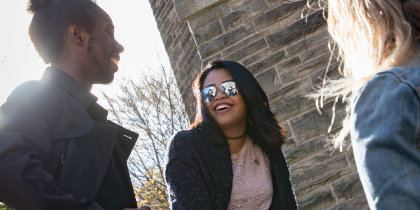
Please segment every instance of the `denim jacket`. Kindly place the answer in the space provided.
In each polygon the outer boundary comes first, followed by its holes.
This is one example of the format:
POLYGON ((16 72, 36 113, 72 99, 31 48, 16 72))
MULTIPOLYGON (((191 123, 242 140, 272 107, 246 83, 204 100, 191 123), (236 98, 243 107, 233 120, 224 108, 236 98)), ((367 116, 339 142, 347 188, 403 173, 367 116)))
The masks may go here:
POLYGON ((353 112, 351 136, 355 160, 360 177, 369 205, 371 209, 420 209, 420 109, 420 53, 401 66, 389 69, 378 74, 367 83, 356 100, 353 112))

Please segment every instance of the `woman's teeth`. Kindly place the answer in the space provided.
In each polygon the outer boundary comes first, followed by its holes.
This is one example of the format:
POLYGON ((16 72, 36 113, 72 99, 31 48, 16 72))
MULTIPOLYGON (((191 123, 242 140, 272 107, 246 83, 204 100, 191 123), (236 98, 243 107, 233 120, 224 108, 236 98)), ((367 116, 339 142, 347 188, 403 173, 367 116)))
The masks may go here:
POLYGON ((225 110, 223 109, 227 109, 231 106, 224 104, 220 104, 222 105, 219 105, 216 107, 216 111, 225 110))

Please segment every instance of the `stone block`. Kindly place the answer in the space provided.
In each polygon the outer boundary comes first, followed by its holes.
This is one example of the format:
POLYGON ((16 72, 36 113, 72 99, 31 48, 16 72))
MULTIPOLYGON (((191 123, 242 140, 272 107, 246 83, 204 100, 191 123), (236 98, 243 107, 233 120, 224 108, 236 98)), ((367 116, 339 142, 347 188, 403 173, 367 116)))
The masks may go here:
POLYGON ((302 113, 306 112, 315 108, 315 105, 314 100, 308 98, 301 95, 297 95, 286 99, 272 106, 273 113, 275 114, 277 120, 281 122, 291 119, 302 113))
POLYGON ((203 64, 203 66, 205 66, 212 61, 218 59, 218 60, 222 59, 222 56, 220 54, 216 54, 212 56, 207 58, 202 62, 203 64))
POLYGON ((168 30, 170 26, 172 23, 172 21, 168 21, 167 19, 163 19, 166 21, 163 21, 161 27, 159 29, 161 33, 161 35, 165 37, 165 36, 169 36, 170 34, 169 35, 168 30))
POLYGON ((256 78, 260 85, 263 89, 266 94, 271 92, 279 85, 280 81, 278 76, 274 68, 272 68, 256 76, 256 78))
POLYGON ((206 60, 211 56, 218 52, 222 49, 226 47, 226 43, 224 42, 223 37, 219 37, 219 38, 211 40, 211 41, 204 44, 205 45, 198 46, 198 50, 201 58, 202 60, 206 60))
POLYGON ((306 36, 316 31, 321 27, 325 26, 326 22, 323 17, 322 11, 319 11, 307 17, 307 19, 302 19, 295 23, 277 32, 270 35, 266 38, 268 44, 271 49, 276 50, 284 47, 291 44, 296 41, 301 39, 306 36))
MULTIPOLYGON (((168 53, 168 55, 178 55, 180 54, 182 50, 180 46, 179 45, 175 45, 173 48, 169 48, 171 49, 167 51, 168 53)), ((172 56, 168 56, 171 58, 169 59, 171 64, 175 64, 178 60, 178 57, 172 56)))
POLYGON ((192 16, 203 12, 203 10, 207 10, 213 6, 221 3, 226 0, 204 0, 206 1, 200 0, 173 0, 175 8, 178 18, 182 21, 189 19, 192 16))
MULTIPOLYGON (((307 79, 303 79, 291 84, 285 85, 280 89, 273 93, 268 96, 272 105, 276 105, 280 103, 282 101, 294 96, 302 96, 302 93, 309 90, 311 88, 311 84, 309 80, 307 79)), ((297 104, 289 104, 293 106, 297 104)))
POLYGON ((251 24, 248 23, 248 24, 241 25, 241 26, 230 32, 226 33, 223 35, 223 39, 226 44, 226 45, 230 46, 234 44, 240 40, 254 33, 255 31, 251 24))
POLYGON ((188 21, 188 24, 191 30, 191 31, 195 31, 205 25, 219 19, 230 12, 230 10, 226 3, 222 3, 199 15, 188 21))
POLYGON ((223 50, 222 55, 225 56, 229 55, 240 50, 251 43, 256 41, 262 38, 263 38, 263 34, 259 33, 254 33, 254 34, 238 42, 237 42, 231 46, 227 46, 227 48, 223 50))
POLYGON ((254 0, 227 15, 221 19, 221 22, 225 31, 229 31, 238 26, 249 21, 251 18, 261 13, 263 13, 263 11, 267 10, 267 6, 264 1, 258 0, 254 0))
POLYGON ((297 67, 296 66, 301 64, 301 59, 297 56, 296 56, 286 60, 285 60, 277 65, 276 67, 279 71, 280 72, 284 72, 289 71, 293 69, 293 67, 297 67))
POLYGON ((253 24, 256 30, 258 31, 263 29, 271 25, 272 24, 276 23, 285 18, 298 11, 302 9, 306 2, 307 1, 293 1, 293 2, 281 4, 281 5, 275 8, 270 10, 262 15, 258 17, 253 20, 253 24))
POLYGON ((165 2, 161 2, 155 1, 150 0, 149 2, 150 2, 153 9, 153 12, 155 17, 159 17, 164 9, 165 5, 166 6, 168 5, 163 3, 165 2))
POLYGON ((279 62, 283 59, 284 59, 285 55, 284 51, 279 51, 271 55, 265 59, 258 62, 252 65, 248 68, 253 74, 257 74, 262 71, 271 67, 275 64, 279 62))
POLYGON ((272 8, 283 3, 289 1, 287 0, 266 0, 269 7, 272 8))
POLYGON ((191 80, 192 81, 188 84, 192 84, 192 82, 194 79, 199 73, 201 71, 202 61, 198 53, 194 50, 194 55, 191 60, 189 64, 193 66, 192 71, 188 72, 190 76, 191 80))
POLYGON ((320 43, 321 43, 330 39, 330 37, 326 27, 323 27, 323 28, 310 35, 303 39, 294 43, 291 45, 286 47, 285 50, 287 56, 293 56, 299 53, 304 52, 320 43))
MULTIPOLYGON (((319 165, 331 159, 336 157, 341 154, 338 150, 334 150, 329 143, 328 140, 323 140, 325 141, 321 141, 325 144, 320 144, 318 153, 312 154, 312 156, 300 157, 302 158, 298 161, 300 162, 295 162, 290 165, 291 174, 294 175, 300 173, 301 173, 310 169, 317 165, 319 165)), ((316 139, 321 138, 321 139, 325 137, 323 136, 315 138, 316 139)), ((301 145, 296 146, 300 148, 301 145)))
POLYGON ((307 50, 301 52, 299 55, 302 61, 307 61, 317 57, 320 55, 327 54, 331 54, 331 52, 328 47, 328 40, 330 39, 324 39, 317 45, 307 50))
POLYGON ((167 3, 164 8, 159 12, 161 13, 157 15, 159 16, 161 20, 168 20, 168 18, 167 18, 170 13, 174 15, 174 19, 169 19, 170 20, 174 22, 179 22, 179 20, 176 15, 176 11, 175 11, 173 3, 167 3))
MULTIPOLYGON (((225 59, 234 61, 238 61, 250 55, 254 52, 256 52, 262 49, 267 47, 267 45, 264 39, 260 39, 247 45, 241 49, 229 55, 224 57, 225 59)), ((243 65, 245 65, 244 63, 243 65)))
POLYGON ((167 38, 163 43, 166 50, 168 52, 171 47, 173 43, 173 40, 171 36, 168 36, 167 38))
POLYGON ((314 86, 318 87, 322 86, 323 81, 325 76, 326 76, 326 79, 337 79, 341 77, 341 75, 339 71, 338 70, 340 63, 336 62, 335 63, 331 63, 328 67, 326 63, 326 67, 309 75, 310 78, 314 86), (328 71, 327 74, 328 75, 325 75, 326 71, 328 71))
MULTIPOLYGON (((291 149, 296 147, 296 146, 295 142, 296 143, 293 138, 288 138, 288 140, 287 138, 282 146, 282 149, 283 153, 284 153, 291 149)), ((288 163, 287 157, 286 160, 288 163)))
MULTIPOLYGON (((334 102, 329 103, 324 105, 324 108, 321 109, 322 115, 316 109, 295 118, 290 121, 293 131, 295 135, 296 141, 298 144, 305 141, 307 139, 313 138, 327 132, 329 127, 330 127, 333 113, 332 109, 334 102)), ((333 128, 340 126, 341 122, 345 117, 344 104, 337 102, 335 109, 335 116, 334 123, 332 127, 333 128)))
POLYGON ((279 71, 280 77, 282 82, 286 84, 287 83, 293 82, 307 76, 320 70, 325 68, 327 65, 330 58, 330 54, 325 54, 313 59, 308 61, 305 61, 290 71, 286 72, 282 72, 282 70, 288 70, 286 69, 278 69, 279 71))
POLYGON ((353 198, 337 205, 327 209, 328 210, 347 210, 351 209, 364 210, 369 210, 369 208, 365 195, 360 195, 360 196, 353 198))
POLYGON ((326 149, 325 138, 324 136, 320 136, 295 147, 284 154, 287 156, 288 164, 293 164, 300 161, 321 151, 326 149))
POLYGON ((291 139, 293 135, 293 133, 290 126, 287 122, 279 124, 284 128, 286 133, 287 133, 287 139, 291 139))
POLYGON ((304 171, 302 171, 292 176, 291 179, 293 182, 293 186, 297 187, 304 184, 309 182, 309 183, 322 177, 327 173, 333 172, 333 171, 342 169, 348 165, 346 159, 344 155, 340 155, 340 156, 334 158, 320 164, 321 163, 313 163, 314 167, 304 171))
POLYGON ((258 51, 253 51, 243 52, 245 56, 245 53, 248 54, 248 57, 243 57, 242 56, 241 61, 244 66, 250 66, 255 63, 261 61, 261 60, 266 58, 267 56, 268 55, 272 53, 270 49, 268 47, 258 51))
POLYGON ((184 39, 187 34, 190 34, 188 26, 188 24, 184 22, 184 23, 175 24, 175 31, 174 36, 175 34, 174 43, 181 43, 181 40, 185 40, 184 39))
POLYGON ((354 166, 355 169, 356 167, 355 160, 354 158, 354 154, 352 148, 350 148, 346 153, 346 157, 349 164, 349 165, 354 166))
POLYGON ((201 45, 207 41, 213 38, 222 34, 223 32, 222 27, 219 21, 217 20, 205 26, 194 32, 193 33, 195 41, 197 45, 201 45))
POLYGON ((195 99, 194 97, 191 89, 187 89, 182 93, 182 97, 185 107, 185 109, 188 115, 190 122, 194 122, 195 116, 195 112, 196 106, 195 99))
POLYGON ((355 171, 347 167, 347 163, 343 155, 341 155, 321 164, 317 163, 312 163, 318 165, 310 169, 297 174, 291 175, 292 184, 294 188, 295 192, 297 196, 302 196, 311 192, 320 187, 327 185, 336 180, 337 180, 343 176, 355 171))
MULTIPOLYGON (((187 32, 184 32, 184 36, 183 39, 180 40, 180 43, 182 47, 184 47, 188 45, 189 44, 194 44, 194 41, 192 36, 190 32, 189 31, 185 31, 187 32)), ((195 49, 195 46, 194 47, 195 49)))
POLYGON ((335 204, 335 200, 332 193, 328 187, 324 186, 315 190, 309 194, 304 197, 297 197, 298 207, 299 210, 318 210, 323 209, 327 207, 329 207, 335 204))
POLYGON ((232 11, 236 10, 244 5, 245 5, 251 1, 253 0, 230 0, 228 1, 227 2, 228 5, 232 11))
MULTIPOLYGON (((195 46, 193 43, 186 46, 181 46, 182 49, 190 49, 183 55, 182 59, 179 59, 180 57, 176 55, 172 55, 176 58, 178 58, 180 65, 181 66, 185 68, 185 66, 189 66, 190 63, 192 58, 197 55, 199 56, 196 49, 195 50, 195 46)), ((185 71, 185 69, 181 70, 184 71, 185 71)))
POLYGON ((250 24, 246 24, 241 26, 234 30, 228 33, 222 35, 202 45, 198 46, 198 48, 200 55, 203 60, 227 47, 248 36, 254 32, 254 30, 250 24))
POLYGON ((356 172, 347 176, 343 177, 340 179, 331 184, 332 188, 332 189, 338 201, 341 202, 345 201, 358 196, 359 195, 363 195, 364 191, 358 175, 357 170, 356 172))

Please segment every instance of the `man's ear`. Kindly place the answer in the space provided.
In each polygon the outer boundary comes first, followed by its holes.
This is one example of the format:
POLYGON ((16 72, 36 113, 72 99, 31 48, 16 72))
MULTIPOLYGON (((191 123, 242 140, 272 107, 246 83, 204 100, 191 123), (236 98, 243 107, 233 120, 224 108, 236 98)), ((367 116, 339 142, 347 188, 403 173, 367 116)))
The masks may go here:
POLYGON ((70 42, 73 43, 78 46, 83 46, 87 40, 87 33, 80 27, 76 25, 69 25, 67 29, 67 36, 70 42))

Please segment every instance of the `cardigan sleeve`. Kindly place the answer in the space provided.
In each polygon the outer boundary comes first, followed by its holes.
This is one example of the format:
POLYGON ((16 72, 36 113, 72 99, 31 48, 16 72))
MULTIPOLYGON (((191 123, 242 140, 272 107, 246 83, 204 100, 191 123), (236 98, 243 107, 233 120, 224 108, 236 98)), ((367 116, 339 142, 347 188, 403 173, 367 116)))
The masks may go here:
POLYGON ((194 155, 188 151, 187 144, 185 144, 186 136, 178 133, 172 140, 169 146, 167 156, 167 162, 165 172, 165 177, 167 184, 171 205, 171 209, 178 210, 199 209, 201 210, 212 209, 212 203, 210 199, 209 191, 203 177, 197 164, 194 160, 194 155))

